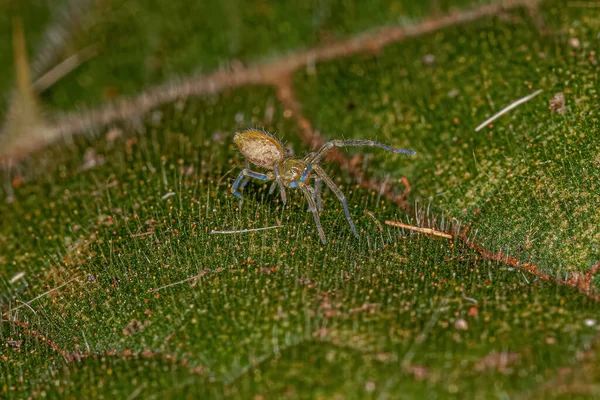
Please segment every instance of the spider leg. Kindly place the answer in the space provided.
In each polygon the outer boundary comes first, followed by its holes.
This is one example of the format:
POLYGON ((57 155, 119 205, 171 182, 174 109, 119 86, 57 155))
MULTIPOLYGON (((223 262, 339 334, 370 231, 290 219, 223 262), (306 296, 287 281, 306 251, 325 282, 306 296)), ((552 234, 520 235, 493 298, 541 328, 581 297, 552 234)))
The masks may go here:
POLYGON ((237 190, 243 180, 247 180, 249 177, 266 181, 268 179, 267 175, 255 172, 248 169, 243 169, 240 173, 237 178, 232 187, 232 192, 237 198, 243 199, 243 197, 237 190))
MULTIPOLYGON (((314 189, 307 185, 307 187, 311 193, 311 196, 316 205, 317 211, 322 211, 323 209, 321 195, 321 179, 317 178, 315 180, 315 187, 314 189)), ((312 164, 307 164, 307 167, 301 176, 299 180, 291 182, 289 185, 290 188, 295 188, 305 184, 307 180, 312 169, 312 164)), ((314 154, 315 153, 310 153, 307 157, 314 154)), ((271 190, 275 190, 272 184, 271 190)), ((306 211, 312 211, 311 207, 306 211)))
POLYGON ((415 151, 392 147, 388 145, 375 141, 370 140, 354 139, 347 140, 333 140, 324 144, 317 153, 309 153, 312 154, 316 154, 311 158, 303 161, 314 163, 318 162, 324 158, 328 151, 335 147, 365 146, 370 147, 378 147, 394 153, 401 153, 410 155, 415 154, 415 151))
MULTIPOLYGON (((315 180, 314 189, 309 187, 311 191, 312 196, 313 200, 315 203, 319 212, 323 211, 322 199, 321 195, 322 191, 322 179, 315 177, 315 180)), ((307 212, 313 211, 309 208, 308 207, 307 212)))
MULTIPOLYGON (((322 205, 321 192, 321 180, 318 178, 316 178, 315 183, 315 187, 314 189, 309 186, 307 186, 311 194, 311 196, 316 205, 317 211, 322 211, 323 209, 322 205)), ((309 177, 309 175, 312 170, 312 164, 308 164, 305 170, 298 181, 294 181, 289 184, 289 188, 295 188, 299 186, 304 185, 309 177)), ((312 211, 310 207, 307 211, 312 211)))
POLYGON ((270 196, 275 190, 278 184, 277 180, 276 182, 275 180, 271 185, 268 193, 269 193, 270 196))
MULTIPOLYGON (((240 190, 245 188, 245 187, 248 183, 250 179, 248 176, 245 176, 241 182, 239 188, 240 190)), ((250 168, 250 164, 247 160, 245 164, 245 169, 249 170, 250 168)))
POLYGON ((313 198, 315 201, 318 210, 321 211, 323 210, 322 199, 321 192, 322 194, 322 179, 320 178, 315 178, 315 180, 313 198))
MULTIPOLYGON (((275 174, 276 183, 277 183, 280 189, 280 193, 284 206, 287 202, 287 198, 284 185, 283 184, 280 173, 279 167, 276 163, 273 167, 275 174)), ((272 190, 270 190, 271 194, 272 190)))
POLYGON ((248 183, 250 180, 251 179, 247 176, 244 176, 244 177, 239 185, 239 189, 241 190, 245 188, 245 187, 248 183))
POLYGON ((301 160, 306 162, 311 160, 316 154, 315 152, 312 152, 307 154, 303 157, 304 158, 301 160))
POLYGON ((302 184, 298 186, 302 191, 306 198, 310 208, 313 214, 318 232, 321 240, 324 245, 326 241, 324 232, 322 228, 318 211, 315 203, 312 198, 311 193, 307 186, 302 184))
POLYGON ((313 165, 314 169, 317 174, 325 183, 336 195, 342 204, 344 209, 345 214, 349 224, 356 238, 360 237, 359 236, 356 230, 355 225, 351 217, 344 194, 342 192, 332 180, 327 175, 323 169, 318 165, 313 165))

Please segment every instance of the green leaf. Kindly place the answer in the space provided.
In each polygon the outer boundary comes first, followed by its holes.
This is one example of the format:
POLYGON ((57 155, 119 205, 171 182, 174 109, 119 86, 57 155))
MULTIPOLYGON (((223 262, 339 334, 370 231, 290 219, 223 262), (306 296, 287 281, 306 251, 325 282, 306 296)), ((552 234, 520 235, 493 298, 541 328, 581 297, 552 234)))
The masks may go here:
MULTIPOLYGON (((594 2, 536 1, 515 3, 377 1, 295 4, 259 2, 192 4, 172 2, 107 1, 87 3, 57 49, 66 58, 94 45, 97 51, 38 95, 45 114, 25 138, 8 123, 0 137, 0 313, 0 394, 7 397, 128 398, 290 398, 469 397, 546 397, 583 393, 597 396, 598 281, 600 222, 596 207, 600 199, 600 145, 598 99, 598 16, 594 2), (373 147, 336 150, 321 164, 345 195, 360 238, 353 235, 340 202, 330 190, 324 192, 321 220, 328 243, 322 244, 303 196, 290 188, 287 206, 262 181, 252 181, 242 190, 244 204, 231 194, 231 185, 246 163, 232 141, 233 133, 251 127, 273 131, 298 158, 332 138, 368 139, 418 151, 415 156, 395 155, 373 147), (476 130, 484 120, 540 88, 544 91, 476 130), (10 143, 28 141, 27 157, 10 143)), ((39 59, 50 46, 28 29, 28 17, 22 14, 31 61, 39 59)), ((8 95, 7 119, 26 115, 8 95)), ((66 23, 56 16, 39 20, 38 30, 66 23)), ((10 32, 12 21, 1 19, 10 32)), ((34 80, 47 71, 35 71, 34 80)))

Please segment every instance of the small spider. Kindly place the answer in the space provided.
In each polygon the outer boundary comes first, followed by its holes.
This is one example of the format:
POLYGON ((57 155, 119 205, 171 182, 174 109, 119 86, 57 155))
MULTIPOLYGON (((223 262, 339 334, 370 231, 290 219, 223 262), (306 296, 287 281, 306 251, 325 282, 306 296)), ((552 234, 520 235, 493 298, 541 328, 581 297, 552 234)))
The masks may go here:
POLYGON ((251 177, 265 181, 273 180, 269 193, 273 192, 278 185, 284 206, 287 201, 285 188, 299 188, 303 193, 309 205, 309 209, 313 214, 321 242, 326 243, 325 235, 320 222, 319 211, 322 211, 321 186, 322 180, 333 191, 342 204, 346 217, 354 234, 358 239, 358 234, 348 208, 344 194, 324 171, 319 163, 326 155, 328 151, 335 147, 362 146, 379 147, 394 153, 415 154, 412 150, 394 148, 376 141, 355 139, 345 140, 333 140, 325 144, 316 152, 312 152, 300 159, 290 156, 284 149, 282 144, 276 137, 265 131, 254 129, 249 129, 242 132, 235 133, 233 140, 242 154, 247 160, 247 168, 241 171, 232 187, 233 194, 243 200, 242 195, 238 192, 238 188, 242 189, 251 177), (266 174, 255 172, 248 169, 250 163, 271 171, 266 174), (315 177, 315 188, 309 186, 308 182, 311 177, 315 177))

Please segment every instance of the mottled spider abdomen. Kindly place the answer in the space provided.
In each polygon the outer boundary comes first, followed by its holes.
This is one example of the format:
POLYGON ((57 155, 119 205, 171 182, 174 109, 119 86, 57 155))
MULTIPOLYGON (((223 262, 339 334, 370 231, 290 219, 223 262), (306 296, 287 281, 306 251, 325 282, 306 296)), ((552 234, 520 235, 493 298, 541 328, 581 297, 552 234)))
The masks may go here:
POLYGON ((258 130, 248 130, 236 133, 233 138, 234 142, 238 147, 243 156, 251 163, 272 171, 274 166, 282 163, 284 158, 284 150, 282 144, 273 136, 266 132, 258 130))

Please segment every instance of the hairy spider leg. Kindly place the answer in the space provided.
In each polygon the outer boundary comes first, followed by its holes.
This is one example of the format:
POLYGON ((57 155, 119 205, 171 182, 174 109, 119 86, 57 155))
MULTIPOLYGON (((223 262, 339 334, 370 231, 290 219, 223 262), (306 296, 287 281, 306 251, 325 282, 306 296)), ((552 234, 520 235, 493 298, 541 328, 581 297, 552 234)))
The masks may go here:
MULTIPOLYGON (((315 185, 316 183, 315 190, 309 186, 308 187, 311 193, 312 198, 316 205, 317 209, 319 212, 323 210, 322 204, 321 193, 321 184, 319 178, 315 178, 315 185)), ((307 167, 299 179, 290 183, 289 186, 291 188, 296 188, 303 184, 305 185, 309 175, 312 170, 312 164, 307 164, 307 167)), ((306 211, 312 211, 310 208, 306 211)), ((271 189, 275 190, 272 185, 271 189)))
POLYGON ((305 182, 307 179, 309 175, 312 170, 312 164, 307 164, 307 166, 305 170, 301 176, 300 179, 300 181, 305 182))
POLYGON ((342 204, 344 209, 345 214, 349 224, 356 238, 360 237, 359 236, 356 230, 355 225, 351 217, 344 194, 342 192, 332 180, 328 176, 322 168, 318 165, 314 165, 315 172, 326 184, 336 195, 342 204))
MULTIPOLYGON (((279 167, 276 163, 273 167, 275 175, 275 179, 280 189, 280 193, 282 200, 284 206, 287 202, 287 198, 284 185, 283 184, 280 172, 279 167)), ((272 192, 270 189, 270 193, 272 192)))
POLYGON ((369 140, 356 139, 352 139, 348 140, 333 140, 324 144, 317 153, 310 153, 315 154, 313 158, 305 161, 317 163, 324 158, 328 151, 335 147, 367 146, 368 147, 378 147, 394 153, 400 153, 407 154, 411 155, 416 153, 415 151, 398 148, 394 148, 388 145, 378 142, 369 140))
POLYGON ((246 176, 244 176, 240 184, 239 185, 239 189, 242 190, 243 190, 248 183, 249 183, 250 179, 250 177, 246 176))
POLYGON ((317 177, 315 177, 314 191, 313 198, 315 201, 318 210, 321 211, 323 210, 322 199, 322 195, 321 197, 322 191, 322 179, 317 177))
POLYGON ((271 184, 268 194, 269 192, 269 195, 273 194, 273 193, 277 187, 279 182, 275 181, 271 184))
MULTIPOLYGON (((321 195, 322 193, 322 183, 321 179, 315 176, 315 183, 314 188, 313 199, 315 202, 319 211, 323 211, 322 199, 321 195)), ((309 166, 313 164, 309 162, 315 157, 316 153, 312 151, 303 157, 303 161, 308 163, 309 166)), ((309 211, 311 210, 306 210, 309 211)))
MULTIPOLYGON (((242 190, 243 190, 250 180, 250 177, 246 176, 245 176, 241 182, 240 186, 239 184, 239 189, 242 190)), ((250 168, 250 162, 246 160, 245 164, 245 168, 249 170, 250 168)))
MULTIPOLYGON (((323 211, 322 199, 321 195, 322 191, 322 179, 315 176, 315 182, 314 189, 309 187, 311 191, 312 197, 314 202, 315 202, 317 209, 319 212, 323 211)), ((292 187, 296 187, 299 185, 295 182, 291 182, 293 183, 289 186, 295 185, 292 187)), ((306 210, 308 211, 312 211, 310 208, 306 210)))
POLYGON ((314 152, 312 152, 307 154, 303 157, 302 161, 306 162, 312 160, 312 158, 317 154, 314 152))
POLYGON ((259 173, 247 169, 243 169, 240 173, 237 178, 232 187, 232 191, 235 196, 243 200, 243 197, 237 190, 243 180, 248 177, 259 179, 264 181, 268 180, 267 175, 259 173))
POLYGON ((321 225, 319 214, 315 203, 312 197, 311 192, 307 186, 302 184, 298 186, 302 191, 305 196, 311 210, 313 214, 318 232, 322 242, 324 245, 326 242, 325 235, 321 225))

